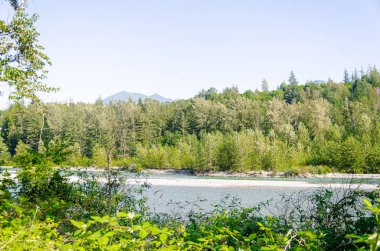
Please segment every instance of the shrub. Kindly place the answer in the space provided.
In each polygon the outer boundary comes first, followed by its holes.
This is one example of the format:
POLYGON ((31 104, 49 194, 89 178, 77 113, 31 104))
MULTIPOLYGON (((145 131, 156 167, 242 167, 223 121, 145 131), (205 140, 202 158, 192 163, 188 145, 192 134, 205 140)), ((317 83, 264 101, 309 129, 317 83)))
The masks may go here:
POLYGON ((0 166, 3 165, 7 164, 9 162, 11 157, 7 146, 6 145, 3 141, 1 137, 0 138, 0 166))

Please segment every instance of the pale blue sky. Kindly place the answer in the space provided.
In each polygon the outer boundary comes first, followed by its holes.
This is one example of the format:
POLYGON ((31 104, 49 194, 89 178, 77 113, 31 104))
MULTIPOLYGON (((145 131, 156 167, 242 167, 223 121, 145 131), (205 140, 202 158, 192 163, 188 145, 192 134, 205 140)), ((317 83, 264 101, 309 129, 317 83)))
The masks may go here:
MULTIPOLYGON (((288 78, 289 72, 293 70, 300 82, 331 78, 338 81, 342 79, 344 67, 350 71, 357 67, 380 64, 380 0, 291 0, 287 1, 221 0, 111 0, 107 1, 91 0, 30 0, 30 8, 41 16, 37 24, 41 37, 40 41, 46 48, 46 52, 53 62, 48 79, 49 84, 62 88, 60 92, 50 96, 46 99, 62 101, 68 100, 92 102, 100 95, 104 97, 120 91, 140 92, 146 94, 158 93, 169 98, 187 98, 195 95, 199 90, 214 87, 221 91, 225 86, 237 85, 240 91, 260 88, 263 77, 269 80, 271 90, 288 78)), ((4 0, 0 0, 0 7, 3 17, 7 5, 4 0)))

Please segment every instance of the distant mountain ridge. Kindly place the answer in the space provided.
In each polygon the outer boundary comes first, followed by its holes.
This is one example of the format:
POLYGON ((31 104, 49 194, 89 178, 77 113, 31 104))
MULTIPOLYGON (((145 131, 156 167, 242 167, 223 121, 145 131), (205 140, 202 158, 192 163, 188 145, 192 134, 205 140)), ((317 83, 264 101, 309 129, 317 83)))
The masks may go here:
POLYGON ((171 102, 174 100, 158 95, 160 94, 154 94, 149 96, 144 94, 138 93, 132 93, 124 91, 117 93, 108 97, 104 99, 103 100, 104 103, 107 104, 110 102, 123 101, 127 101, 131 99, 132 101, 137 102, 140 98, 143 102, 146 99, 151 99, 156 100, 163 103, 166 102, 171 102))
POLYGON ((314 80, 313 83, 318 84, 322 84, 327 82, 324 80, 314 80))

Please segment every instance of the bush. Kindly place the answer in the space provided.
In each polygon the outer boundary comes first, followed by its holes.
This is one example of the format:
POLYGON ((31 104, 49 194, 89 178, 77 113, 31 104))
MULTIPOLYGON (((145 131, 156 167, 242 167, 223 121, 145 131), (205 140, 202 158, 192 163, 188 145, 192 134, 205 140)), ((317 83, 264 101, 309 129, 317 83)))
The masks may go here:
POLYGON ((92 159, 93 164, 98 167, 106 167, 107 165, 107 154, 104 148, 103 149, 100 145, 96 144, 93 150, 92 159))
POLYGON ((6 145, 3 141, 1 137, 0 138, 0 166, 3 165, 5 165, 9 163, 11 157, 9 151, 8 152, 8 147, 6 145))
POLYGON ((373 201, 379 198, 379 191, 366 192, 358 190, 346 189, 342 188, 337 190, 323 189, 308 193, 303 192, 295 194, 291 197, 284 197, 278 207, 281 213, 278 217, 281 219, 282 225, 295 227, 299 230, 310 231, 320 236, 321 245, 321 249, 326 250, 333 250, 340 248, 347 250, 354 249, 353 242, 346 236, 351 233, 356 233, 360 235, 375 231, 376 227, 376 222, 375 217, 367 215, 368 213, 360 202, 365 195, 373 201))
MULTIPOLYGON (((297 209, 298 203, 293 204, 297 210, 290 210, 287 215, 271 216, 262 216, 260 207, 252 208, 242 208, 236 200, 223 200, 209 213, 192 213, 186 222, 177 222, 174 218, 171 223, 160 223, 148 219, 142 214, 130 211, 119 211, 111 215, 107 214, 93 214, 87 217, 69 220, 66 228, 62 229, 60 222, 41 216, 42 212, 38 206, 31 210, 26 210, 7 200, 0 205, 0 241, 2 249, 9 250, 38 250, 43 249, 66 250, 368 250, 377 250, 379 246, 380 231, 379 226, 380 202, 378 192, 360 193, 353 191, 336 202, 332 202, 333 195, 331 191, 321 190, 308 197, 309 201, 314 203, 311 211, 302 211, 297 209), (364 200, 365 206, 352 207, 352 198, 356 199, 364 195, 369 196, 364 200), (366 228, 360 228, 358 223, 365 223, 366 228)), ((289 203, 295 202, 291 199, 289 203)))
POLYGON ((365 154, 363 148, 363 147, 359 141, 354 138, 355 137, 349 136, 343 143, 341 151, 341 156, 342 156, 340 164, 343 170, 346 170, 350 172, 357 173, 362 173, 364 169, 365 165, 365 154))
MULTIPOLYGON (((147 213, 144 198, 135 197, 131 187, 127 187, 123 177, 115 170, 111 169, 106 183, 100 183, 97 176, 84 172, 78 173, 80 180, 75 183, 68 183, 66 178, 61 176, 60 171, 45 167, 27 168, 19 174, 21 185, 19 195, 24 196, 17 198, 0 198, 0 240, 3 249, 13 250, 24 249, 96 250, 207 250, 323 250, 370 248, 376 251, 376 243, 372 240, 379 238, 379 191, 367 192, 352 190, 343 190, 333 191, 324 189, 311 193, 299 194, 295 197, 284 197, 280 208, 283 214, 263 216, 260 206, 255 208, 243 208, 237 199, 226 199, 215 205, 214 210, 208 213, 191 212, 186 220, 181 222, 169 217, 167 221, 157 221, 157 217, 151 219, 147 213), (372 210, 373 214, 369 215, 358 201, 364 196, 368 198, 365 202, 366 208, 372 210)), ((144 187, 139 187, 140 193, 144 187)))
POLYGON ((140 163, 136 161, 136 159, 132 157, 124 157, 126 158, 121 158, 113 160, 112 161, 112 165, 118 167, 122 168, 122 170, 124 170, 136 172, 140 172, 142 169, 142 167, 140 163))
POLYGON ((377 145, 376 145, 371 149, 370 149, 365 161, 366 163, 366 171, 369 173, 380 173, 380 144, 377 145))
POLYGON ((27 167, 31 166, 35 163, 35 159, 33 155, 33 153, 31 153, 31 148, 26 144, 21 141, 19 141, 16 147, 16 152, 14 158, 16 163, 22 167, 27 167))

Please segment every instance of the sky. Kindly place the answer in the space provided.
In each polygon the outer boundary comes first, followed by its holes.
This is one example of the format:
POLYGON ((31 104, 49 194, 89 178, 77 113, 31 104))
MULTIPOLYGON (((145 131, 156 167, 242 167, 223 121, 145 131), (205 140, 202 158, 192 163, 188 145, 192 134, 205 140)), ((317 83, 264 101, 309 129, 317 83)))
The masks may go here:
MULTIPOLYGON (((38 13, 40 17, 36 25, 41 34, 40 41, 53 64, 49 69, 47 84, 62 88, 58 93, 43 96, 45 100, 58 102, 75 101, 94 102, 99 96, 103 98, 121 91, 138 92, 150 95, 154 93, 173 99, 189 98, 197 94, 200 90, 214 87, 221 91, 225 87, 237 85, 240 91, 260 89, 263 77, 268 80, 270 89, 274 89, 288 78, 290 71, 294 71, 299 82, 303 83, 309 80, 342 80, 344 68, 350 71, 371 65, 380 66, 380 0, 359 1, 355 0, 267 0, 111 0, 29 0, 29 11, 38 13)), ((13 15, 7 2, 0 0, 0 18, 8 19, 13 15)), ((8 102, 4 94, 0 101, 3 106, 8 102)), ((2 84, 1 91, 8 92, 2 84)))

